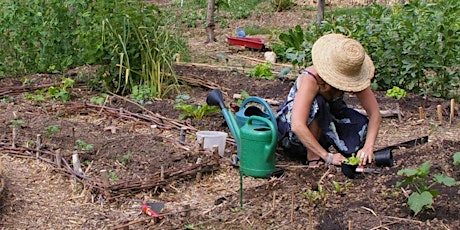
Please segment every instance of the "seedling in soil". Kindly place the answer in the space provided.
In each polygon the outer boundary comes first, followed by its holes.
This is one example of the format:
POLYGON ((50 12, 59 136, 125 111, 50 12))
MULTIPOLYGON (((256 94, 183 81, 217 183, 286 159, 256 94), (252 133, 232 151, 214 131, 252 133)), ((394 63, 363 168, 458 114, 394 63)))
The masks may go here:
POLYGON ((403 181, 397 182, 396 186, 400 187, 408 185, 416 190, 409 196, 408 202, 407 202, 412 211, 414 211, 414 216, 418 214, 422 210, 430 208, 434 210, 433 206, 434 198, 440 194, 439 190, 434 189, 433 186, 437 184, 441 184, 449 187, 451 186, 458 185, 458 183, 455 179, 448 176, 444 174, 438 174, 434 175, 431 184, 428 177, 430 173, 431 164, 428 160, 422 164, 422 165, 415 169, 409 168, 399 170, 397 174, 401 176, 407 176, 403 181))
POLYGON ((77 145, 73 147, 77 150, 82 151, 92 150, 93 148, 93 144, 89 144, 84 142, 85 141, 79 140, 77 140, 76 143, 77 145))
POLYGON ((460 152, 456 152, 458 153, 455 153, 453 157, 454 163, 456 165, 460 165, 460 152))
POLYGON ((307 191, 303 193, 303 195, 307 200, 308 204, 311 205, 315 204, 317 201, 322 202, 323 202, 326 200, 327 196, 327 191, 323 190, 322 186, 320 185, 318 185, 317 190, 308 189, 307 191))
POLYGON ((45 131, 45 135, 48 139, 49 138, 54 134, 58 132, 59 132, 59 127, 56 125, 51 125, 47 127, 46 127, 45 131))
POLYGON ((343 196, 349 193, 349 188, 353 186, 349 181, 345 182, 342 186, 339 182, 335 181, 332 181, 334 188, 334 192, 338 195, 343 196))
POLYGON ((202 105, 193 105, 181 103, 178 103, 173 107, 182 111, 184 112, 179 115, 179 119, 182 120, 188 117, 189 117, 200 120, 202 119, 209 114, 219 112, 219 107, 215 106, 209 106, 206 102, 202 105))
POLYGON ((10 127, 13 128, 18 128, 22 126, 25 122, 24 120, 20 119, 13 119, 15 120, 11 120, 10 123, 10 127))
POLYGON ((114 171, 110 171, 109 173, 110 179, 112 182, 116 182, 119 181, 119 180, 115 172, 114 171))
POLYGON ((103 105, 106 100, 108 96, 108 95, 104 93, 99 96, 95 96, 90 98, 90 102, 94 104, 103 105))
POLYGON ((130 159, 132 155, 132 154, 129 150, 128 152, 119 158, 120 163, 125 166, 126 166, 126 165, 130 159))

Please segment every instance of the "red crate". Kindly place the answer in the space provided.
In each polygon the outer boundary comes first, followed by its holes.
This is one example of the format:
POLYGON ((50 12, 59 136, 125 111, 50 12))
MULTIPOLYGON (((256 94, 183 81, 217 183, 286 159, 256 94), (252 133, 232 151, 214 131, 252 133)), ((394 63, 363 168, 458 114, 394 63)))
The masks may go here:
POLYGON ((264 48, 264 42, 262 38, 252 37, 227 37, 227 40, 230 45, 236 45, 254 49, 260 50, 264 48))

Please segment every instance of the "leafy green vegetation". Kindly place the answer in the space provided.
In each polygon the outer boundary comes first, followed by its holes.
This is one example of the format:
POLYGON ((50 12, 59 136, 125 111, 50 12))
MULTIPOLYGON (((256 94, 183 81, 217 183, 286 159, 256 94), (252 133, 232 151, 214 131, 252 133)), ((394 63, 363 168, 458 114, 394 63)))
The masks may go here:
POLYGON ((89 144, 81 140, 77 140, 76 142, 76 146, 74 146, 74 149, 81 151, 85 151, 92 150, 94 146, 92 145, 94 144, 89 144))
POLYGON ((261 78, 272 80, 276 78, 276 76, 272 73, 270 69, 271 67, 271 63, 267 62, 265 63, 256 65, 249 73, 249 75, 250 77, 261 78))
POLYGON ((51 126, 47 126, 45 130, 45 135, 48 139, 49 138, 56 133, 60 132, 59 131, 59 127, 56 125, 49 125, 51 126))
MULTIPOLYGON (((101 64, 105 67, 100 72, 99 83, 103 82, 103 89, 122 94, 128 94, 137 86, 145 86, 151 88, 152 97, 163 97, 171 90, 176 88, 177 80, 172 70, 172 63, 176 55, 186 53, 187 48, 177 31, 171 32, 167 23, 168 15, 162 14, 154 4, 147 4, 143 1, 134 1, 124 0, 116 1, 54 0, 44 1, 6 0, 0 2, 0 22, 2 26, 0 36, 0 63, 0 77, 36 73, 61 73, 69 68, 89 64, 101 64)), ((62 100, 67 100, 64 92, 49 88, 48 93, 62 100)), ((34 95, 29 98, 39 101, 46 99, 45 96, 34 95)))
POLYGON ((105 104, 103 103, 107 100, 108 94, 102 93, 104 94, 98 95, 100 96, 95 96, 90 98, 90 102, 96 104, 100 105, 105 104))
POLYGON ((392 88, 387 90, 386 92, 386 96, 389 97, 393 98, 398 99, 404 98, 406 95, 407 94, 405 90, 400 88, 396 86, 395 86, 392 88))
POLYGON ((119 162, 124 166, 126 166, 127 162, 128 163, 132 156, 133 155, 132 152, 128 151, 127 153, 123 155, 118 157, 119 162))
POLYGON ((414 215, 416 215, 421 211, 428 208, 434 209, 432 205, 434 202, 434 198, 440 194, 439 190, 433 187, 437 184, 440 184, 446 186, 454 186, 459 184, 455 179, 444 174, 438 174, 434 175, 432 180, 430 183, 429 177, 431 165, 430 161, 426 161, 416 169, 408 168, 399 170, 397 174, 406 177, 403 181, 397 182, 396 186, 401 187, 409 185, 415 190, 409 197, 408 204, 412 211, 414 211, 414 215))
POLYGON ((12 128, 18 128, 22 126, 24 123, 25 125, 25 120, 19 119, 15 119, 10 121, 10 125, 8 125, 12 128))
POLYGON ((345 158, 346 159, 342 160, 342 163, 345 163, 351 165, 359 165, 359 164, 361 161, 361 159, 355 156, 354 152, 351 157, 345 158))
POLYGON ((75 83, 74 79, 66 78, 64 77, 62 80, 60 85, 56 86, 52 86, 48 88, 44 89, 37 90, 33 93, 35 94, 26 93, 25 92, 24 97, 29 100, 33 100, 35 101, 42 102, 49 98, 54 99, 58 99, 62 101, 66 101, 70 100, 71 96, 71 90, 72 90, 75 83))
POLYGON ((460 165, 460 152, 456 152, 453 157, 454 163, 456 165, 460 165))
POLYGON ((327 197, 327 191, 323 189, 321 185, 318 185, 317 190, 309 189, 306 190, 302 195, 306 198, 308 203, 311 205, 313 205, 317 203, 317 202, 321 203, 326 201, 327 197))
POLYGON ((188 117, 189 117, 200 120, 204 117, 212 113, 215 113, 220 111, 218 106, 210 106, 206 103, 202 104, 204 105, 199 105, 185 104, 181 102, 175 104, 174 108, 182 111, 184 112, 179 115, 179 119, 184 119, 188 117))

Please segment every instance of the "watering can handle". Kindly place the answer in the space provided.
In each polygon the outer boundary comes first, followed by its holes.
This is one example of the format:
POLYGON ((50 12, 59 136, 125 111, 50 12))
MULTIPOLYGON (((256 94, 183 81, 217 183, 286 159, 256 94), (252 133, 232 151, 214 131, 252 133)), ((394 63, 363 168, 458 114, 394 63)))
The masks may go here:
MULTIPOLYGON (((273 149, 277 146, 275 146, 277 143, 277 130, 276 130, 274 125, 271 121, 266 118, 258 116, 250 116, 248 119, 247 123, 251 125, 253 120, 257 120, 257 121, 265 123, 269 126, 271 133, 271 141, 270 145, 266 146, 267 149, 273 149)), ((267 157, 269 157, 268 155, 267 157)))
POLYGON ((278 130, 276 118, 271 109, 271 108, 266 101, 259 97, 252 96, 245 99, 242 103, 240 107, 243 108, 245 108, 248 103, 252 102, 256 102, 263 105, 267 112, 273 125, 275 130, 278 130))

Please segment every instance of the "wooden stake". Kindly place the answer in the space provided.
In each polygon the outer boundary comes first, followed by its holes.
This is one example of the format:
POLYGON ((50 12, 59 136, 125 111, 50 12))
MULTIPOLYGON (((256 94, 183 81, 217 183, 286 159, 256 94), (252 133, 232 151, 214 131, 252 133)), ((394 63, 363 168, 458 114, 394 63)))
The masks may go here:
POLYGON ((452 124, 455 113, 455 99, 451 99, 450 104, 450 111, 449 124, 452 124))
POLYGON ((213 158, 215 162, 215 164, 219 164, 219 159, 220 157, 218 149, 219 146, 217 145, 213 145, 213 158))
POLYGON ((180 128, 179 143, 181 144, 185 144, 185 140, 186 132, 187 128, 186 127, 182 127, 180 128))
POLYGON ((397 110, 398 120, 400 122, 402 122, 402 119, 400 107, 399 103, 396 103, 397 110))
POLYGON ((425 116, 424 108, 422 107, 417 108, 419 109, 419 119, 421 120, 425 120, 426 117, 425 116))
POLYGON ((109 187, 110 185, 109 175, 107 170, 103 169, 101 170, 100 171, 101 175, 101 179, 103 184, 105 187, 109 187))
MULTIPOLYGON (((36 137, 36 149, 39 150, 40 150, 42 143, 42 141, 41 134, 37 134, 36 137)), ((40 151, 36 151, 36 153, 37 163, 39 160, 39 155, 40 151)))
POLYGON ((56 155, 55 162, 57 166, 57 168, 61 168, 62 158, 61 149, 57 149, 56 151, 56 155))
POLYGON ((443 120, 442 109, 442 105, 437 105, 437 111, 438 121, 442 122, 443 120))
POLYGON ((78 153, 74 153, 72 156, 72 160, 73 166, 74 171, 78 174, 82 174, 83 171, 81 167, 81 163, 80 162, 78 153))
POLYGON ((165 180, 164 175, 164 166, 163 165, 161 166, 160 177, 161 181, 164 181, 165 180))
MULTIPOLYGON (((201 165, 198 169, 198 170, 196 174, 196 180, 199 181, 201 180, 202 174, 201 169, 202 171, 202 169, 201 165)), ((200 158, 198 158, 196 162, 196 164, 200 164, 202 163, 202 159, 200 158)))

